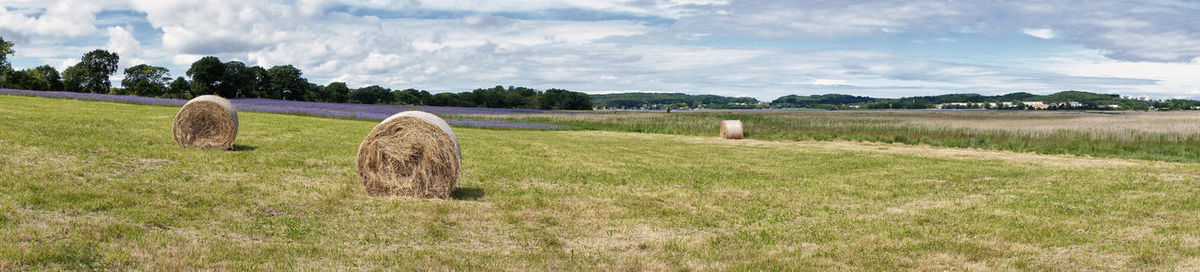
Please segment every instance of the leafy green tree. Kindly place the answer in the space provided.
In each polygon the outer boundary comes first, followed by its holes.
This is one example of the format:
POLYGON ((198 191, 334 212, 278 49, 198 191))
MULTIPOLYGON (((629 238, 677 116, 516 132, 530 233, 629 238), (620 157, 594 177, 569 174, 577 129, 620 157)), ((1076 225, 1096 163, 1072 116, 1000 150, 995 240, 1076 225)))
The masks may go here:
POLYGON ((458 94, 450 93, 438 93, 431 96, 427 105, 436 106, 459 106, 463 104, 461 98, 458 94))
POLYGON ((153 66, 141 64, 124 69, 125 77, 122 81, 122 85, 133 95, 151 97, 162 96, 167 93, 168 86, 167 85, 171 80, 168 69, 164 67, 153 66))
POLYGON ((16 75, 13 70, 7 59, 8 55, 14 54, 16 52, 11 48, 15 45, 11 42, 6 41, 0 36, 0 87, 15 88, 21 88, 16 86, 18 83, 16 82, 19 77, 25 77, 22 75, 16 75))
POLYGON ((250 92, 246 95, 247 97, 262 98, 270 98, 277 99, 281 98, 281 95, 271 93, 268 71, 260 66, 248 67, 246 72, 251 80, 249 81, 250 87, 250 92))
POLYGON ((485 107, 485 105, 478 102, 481 100, 481 95, 475 92, 461 92, 457 94, 457 104, 451 104, 446 106, 474 107, 485 107))
POLYGON ((162 96, 167 98, 188 99, 192 97, 190 89, 190 84, 184 77, 180 76, 175 79, 170 85, 167 92, 162 96))
POLYGON ((65 91, 76 92, 84 92, 83 83, 86 79, 86 68, 78 64, 67 67, 62 74, 64 89, 65 91))
MULTIPOLYGON (((252 93, 254 88, 253 84, 254 79, 248 67, 243 63, 239 61, 231 61, 224 63, 225 71, 225 78, 222 82, 221 90, 227 92, 228 97, 247 97, 252 93)), ((224 96, 227 94, 221 94, 224 96)))
POLYGON ((11 48, 15 45, 12 42, 6 41, 0 36, 0 66, 8 67, 10 65, 7 59, 8 56, 13 54, 16 52, 11 48))
POLYGON ((410 105, 426 105, 431 95, 430 93, 426 91, 409 88, 401 91, 397 91, 393 93, 394 98, 395 102, 399 104, 410 105))
POLYGON ((62 90, 62 83, 56 70, 48 65, 44 65, 35 68, 16 71, 10 69, 10 67, 0 67, 0 87, 7 88, 44 91, 55 90, 62 90))
POLYGON ((55 91, 59 91, 63 89, 63 84, 60 75, 56 69, 49 65, 41 65, 30 70, 31 76, 45 82, 46 86, 45 88, 39 90, 55 91))
POLYGON ((298 69, 291 65, 285 65, 281 66, 275 66, 267 70, 267 75, 269 79, 271 92, 278 93, 284 100, 304 100, 307 95, 309 85, 306 79, 302 78, 302 72, 298 69))
POLYGON ((368 104, 375 104, 388 101, 390 100, 391 92, 385 88, 377 85, 373 85, 357 89, 350 93, 351 99, 359 103, 368 104))
POLYGON ((344 103, 348 102, 349 98, 350 90, 344 82, 332 82, 327 85, 324 89, 329 95, 329 102, 344 103))
POLYGON ((702 104, 706 107, 711 108, 752 108, 759 102, 757 99, 749 97, 730 97, 714 95, 694 95, 679 93, 620 93, 616 94, 590 95, 589 100, 597 106, 604 107, 627 108, 636 108, 645 105, 653 106, 658 105, 660 106, 681 103, 687 104, 688 107, 696 107, 702 104))
MULTIPOLYGON (((877 101, 878 99, 868 97, 837 94, 826 94, 824 95, 812 95, 808 96, 788 95, 778 98, 771 102, 774 105, 784 107, 819 108, 825 106, 837 106, 853 104, 866 103, 877 101)), ((757 103, 756 100, 751 103, 757 103)), ((953 101, 957 103, 962 101, 953 101)))
POLYGON ((306 94, 305 100, 310 101, 320 101, 324 102, 329 100, 332 94, 327 93, 324 86, 319 85, 311 83, 308 83, 308 90, 306 94))
POLYGON ((119 60, 119 56, 115 53, 104 50, 97 49, 87 53, 82 57, 81 62, 73 66, 78 70, 73 75, 81 90, 93 93, 107 93, 111 85, 109 78, 117 69, 119 60))
POLYGON ((393 99, 397 104, 406 105, 417 105, 419 102, 419 98, 418 98, 410 92, 402 91, 394 91, 393 94, 393 99))
POLYGON ((547 110, 556 109, 562 109, 565 105, 565 90, 555 89, 549 89, 536 97, 533 104, 535 109, 547 110))
POLYGON ((573 92, 567 91, 566 106, 562 109, 571 110, 592 110, 593 106, 589 95, 585 93, 579 92, 573 92))
POLYGON ((33 78, 28 74, 23 71, 13 71, 9 66, 0 66, 0 87, 4 88, 23 89, 35 89, 37 85, 36 79, 33 78))
POLYGON ((10 73, 7 79, 6 87, 20 89, 46 91, 44 90, 49 90, 49 82, 40 77, 39 76, 34 69, 25 69, 18 71, 7 71, 10 73))
MULTIPOLYGON (((592 106, 590 97, 584 93, 558 89, 549 89, 534 98, 537 109, 550 110, 590 110, 592 106)), ((681 102, 677 103, 670 104, 677 107, 687 107, 687 103, 681 102)))
POLYGON ((197 96, 209 94, 217 94, 225 97, 234 98, 231 96, 225 96, 232 91, 222 89, 231 86, 223 83, 226 79, 226 69, 224 65, 217 57, 211 56, 206 56, 194 62, 186 73, 192 79, 190 88, 192 96, 197 96))

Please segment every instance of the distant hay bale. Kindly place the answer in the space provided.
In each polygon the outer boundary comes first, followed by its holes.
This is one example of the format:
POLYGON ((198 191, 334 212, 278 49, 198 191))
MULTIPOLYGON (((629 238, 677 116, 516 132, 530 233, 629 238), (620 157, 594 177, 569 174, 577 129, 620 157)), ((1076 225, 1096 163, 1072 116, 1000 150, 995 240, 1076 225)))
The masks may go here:
POLYGON ((187 102, 181 109, 175 118, 172 129, 174 138, 181 147, 190 147, 208 149, 228 150, 232 148, 238 129, 238 120, 236 111, 230 101, 215 95, 202 95, 187 102))
POLYGON ((721 122, 720 134, 722 138, 727 139, 744 139, 743 127, 740 120, 725 120, 721 122))
POLYGON ((419 111, 407 111, 393 115, 380 123, 370 132, 361 144, 358 151, 356 172, 359 180, 369 194, 425 198, 448 198, 454 189, 460 171, 461 153, 457 139, 450 127, 444 120, 432 114, 419 111))

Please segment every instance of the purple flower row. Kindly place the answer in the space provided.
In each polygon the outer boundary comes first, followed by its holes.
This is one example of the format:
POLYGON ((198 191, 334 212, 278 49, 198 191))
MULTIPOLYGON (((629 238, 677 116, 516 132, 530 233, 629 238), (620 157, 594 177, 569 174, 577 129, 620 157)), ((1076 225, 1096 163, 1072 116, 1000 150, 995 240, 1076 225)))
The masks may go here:
MULTIPOLYGON (((330 117, 382 120, 398 112, 415 110, 427 112, 441 116, 513 115, 543 113, 575 113, 570 111, 547 111, 539 110, 450 107, 358 104, 293 101, 266 99, 230 99, 236 109, 242 111, 295 114, 330 117)), ((187 100, 119 95, 51 91, 36 91, 5 89, 0 89, 0 94, 18 95, 86 100, 117 102, 156 105, 172 105, 179 106, 185 104, 187 100)), ((530 129, 567 129, 567 127, 550 124, 479 118, 444 118, 452 126, 473 127, 530 129)))
POLYGON ((118 102, 142 104, 155 105, 172 105, 181 106, 185 104, 186 100, 146 97, 119 95, 68 92, 52 91, 36 91, 8 89, 0 89, 0 94, 31 96, 55 98, 62 98, 84 100, 118 102))

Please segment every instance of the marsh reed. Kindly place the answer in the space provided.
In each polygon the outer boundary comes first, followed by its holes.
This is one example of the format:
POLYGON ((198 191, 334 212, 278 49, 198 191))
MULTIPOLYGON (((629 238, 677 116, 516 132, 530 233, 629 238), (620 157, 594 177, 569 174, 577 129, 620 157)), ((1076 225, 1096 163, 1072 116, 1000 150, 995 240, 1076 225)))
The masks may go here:
POLYGON ((1117 112, 1113 113, 1000 111, 983 112, 961 111, 705 111, 676 113, 646 112, 599 112, 591 114, 538 114, 522 116, 493 116, 493 118, 512 119, 558 124, 584 130, 603 130, 650 133, 709 136, 715 135, 720 120, 743 120, 746 138, 769 140, 839 140, 896 143, 1043 153, 1186 162, 1200 162, 1200 112, 1117 112))

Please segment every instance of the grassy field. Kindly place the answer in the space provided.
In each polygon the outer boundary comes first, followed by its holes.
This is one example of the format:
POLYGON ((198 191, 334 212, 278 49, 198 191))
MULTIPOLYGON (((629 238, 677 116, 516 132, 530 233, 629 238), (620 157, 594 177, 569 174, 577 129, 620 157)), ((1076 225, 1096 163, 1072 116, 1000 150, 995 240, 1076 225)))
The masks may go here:
POLYGON ((1121 112, 1106 114, 1070 112, 995 111, 989 112, 954 111, 707 111, 670 113, 652 112, 602 112, 590 114, 549 114, 525 116, 492 116, 498 118, 559 124, 579 129, 703 136, 716 135, 720 120, 736 119, 744 122, 748 138, 767 140, 841 140, 973 148, 1047 154, 1062 154, 1182 162, 1200 162, 1200 112, 1121 112))
POLYGON ((353 176, 355 149, 375 122, 243 112, 235 152, 178 149, 170 135, 170 125, 177 108, 0 95, 0 269, 281 270, 409 269, 414 270, 780 270, 784 269, 941 270, 1060 270, 1200 269, 1200 166, 1190 163, 1095 158, 843 141, 726 141, 711 137, 593 131, 543 131, 455 129, 463 147, 464 171, 453 200, 418 200, 367 196, 353 176))

